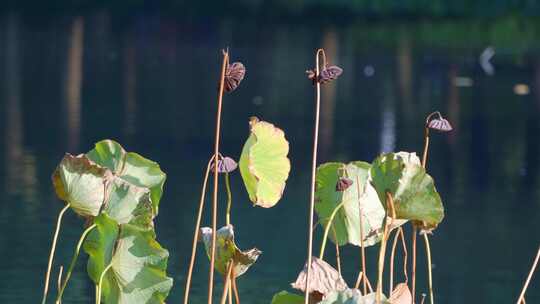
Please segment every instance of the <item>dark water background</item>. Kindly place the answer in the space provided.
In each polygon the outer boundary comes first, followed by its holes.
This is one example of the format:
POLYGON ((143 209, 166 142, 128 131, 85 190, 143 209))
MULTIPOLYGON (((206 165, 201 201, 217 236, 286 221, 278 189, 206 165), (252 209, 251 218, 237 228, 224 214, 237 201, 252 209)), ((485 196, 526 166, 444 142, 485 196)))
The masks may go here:
MULTIPOLYGON (((226 96, 223 117, 222 153, 238 158, 248 132, 248 118, 254 114, 283 128, 290 142, 291 174, 283 199, 274 209, 252 208, 237 172, 233 176, 233 221, 241 248, 256 246, 265 252, 254 267, 238 281, 243 303, 270 303, 273 294, 288 287, 304 263, 310 174, 310 154, 313 113, 313 90, 303 71, 312 67, 315 48, 325 47, 331 62, 341 65, 345 71, 339 81, 324 88, 321 127, 320 161, 372 160, 382 151, 422 151, 423 118, 434 109, 445 113, 456 129, 451 135, 433 135, 428 167, 445 202, 446 217, 432 238, 436 303, 512 303, 516 300, 540 240, 540 50, 535 43, 539 27, 527 21, 451 22, 388 23, 367 25, 327 26, 310 23, 262 23, 237 19, 189 21, 155 16, 140 16, 128 19, 103 12, 79 17, 58 16, 44 19, 10 13, 0 16, 0 113, 2 145, 0 152, 0 292, 1 303, 37 303, 41 298, 43 279, 56 217, 63 204, 55 196, 49 177, 65 152, 87 152, 99 139, 114 138, 126 147, 160 163, 168 177, 156 226, 159 240, 170 252, 169 273, 176 280, 167 303, 181 302, 203 170, 212 150, 217 82, 220 64, 220 49, 229 46, 233 57, 247 66, 247 75, 238 91, 226 96), (479 56, 487 46, 494 46, 494 75, 488 75, 479 64, 479 56)), ((93 303, 94 290, 85 272, 85 256, 83 252, 64 298, 64 303, 93 303)), ((59 264, 67 264, 82 229, 82 220, 68 212, 60 235, 54 277, 59 264)), ((193 284, 193 304, 205 302, 208 261, 200 249, 193 284)), ((355 247, 342 248, 343 275, 352 286, 359 266, 359 250, 355 247)), ((418 292, 426 292, 425 259, 419 246, 418 292)), ((537 275, 529 287, 527 303, 540 303, 540 280, 537 275)), ((377 248, 369 248, 370 276, 374 284, 377 248)), ((313 252, 318 255, 320 229, 313 252)))

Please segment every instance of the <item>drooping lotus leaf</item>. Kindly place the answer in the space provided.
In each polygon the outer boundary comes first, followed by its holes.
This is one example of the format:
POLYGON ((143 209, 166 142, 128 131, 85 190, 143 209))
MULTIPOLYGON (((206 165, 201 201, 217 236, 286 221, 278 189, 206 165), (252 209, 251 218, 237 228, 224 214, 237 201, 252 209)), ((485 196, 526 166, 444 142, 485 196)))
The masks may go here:
MULTIPOLYGON (((349 289, 342 291, 334 291, 329 293, 324 300, 319 303, 322 304, 377 304, 376 297, 376 293, 371 293, 363 296, 359 290, 355 289, 349 289)), ((380 304, 393 304, 388 301, 384 295, 382 295, 380 304)))
POLYGON ((154 217, 151 200, 150 199, 150 191, 146 188, 141 188, 127 182, 120 178, 116 177, 108 183, 109 191, 109 196, 104 208, 104 212, 119 224, 124 224, 128 223, 148 227, 152 225, 152 221, 154 217))
POLYGON ((163 186, 167 175, 162 171, 156 162, 149 160, 134 152, 126 152, 120 144, 111 140, 104 140, 97 143, 94 149, 87 153, 88 158, 100 165, 109 168, 115 175, 136 186, 150 189, 150 198, 152 203, 153 213, 157 216, 159 203, 163 192, 163 186))
MULTIPOLYGON (((330 292, 336 290, 345 290, 349 288, 346 283, 337 270, 334 269, 331 265, 316 257, 312 257, 308 288, 308 293, 318 293, 322 295, 325 295, 330 292)), ((290 284, 292 287, 305 292, 306 287, 307 267, 307 261, 303 269, 299 274, 295 282, 290 284)))
MULTIPOLYGON (((105 256, 103 260, 96 261, 104 256, 90 255, 88 272, 95 283, 99 283, 99 277, 103 270, 100 266, 112 264, 111 268, 106 272, 102 286, 102 299, 104 303, 120 303, 124 304, 137 303, 163 303, 172 286, 172 278, 166 277, 166 271, 168 256, 168 251, 162 248, 155 240, 155 234, 152 230, 129 224, 120 225, 120 230, 113 253, 112 258, 105 256)), ((96 238, 113 238, 109 228, 105 233, 96 234, 96 238)), ((97 247, 97 251, 106 252, 111 248, 97 247)), ((98 245, 105 242, 93 242, 98 245)))
POLYGON ((254 204, 265 208, 269 208, 275 205, 282 196, 290 170, 290 162, 287 156, 289 149, 289 144, 284 135, 283 131, 272 124, 253 117, 250 122, 250 134, 243 148, 239 163, 240 171, 250 199, 254 204))
MULTIPOLYGON (((97 226, 87 236, 83 244, 83 249, 89 256, 87 267, 87 270, 90 277, 95 283, 99 282, 100 275, 110 262, 112 257, 115 246, 119 233, 119 227, 116 221, 107 216, 105 213, 102 213, 94 219, 94 223, 97 226)), ((110 287, 108 280, 104 280, 102 286, 103 293, 108 295, 110 287)))
MULTIPOLYGON (((341 246, 347 244, 361 246, 360 215, 360 206, 362 214, 363 240, 364 246, 373 246, 381 240, 383 231, 382 226, 385 212, 373 187, 368 183, 370 164, 358 161, 347 164, 333 162, 320 165, 317 170, 316 181, 316 195, 317 201, 315 208, 322 227, 326 227, 334 210, 342 203, 342 207, 338 210, 332 222, 331 232, 329 235, 331 240, 341 246), (343 191, 337 191, 336 186, 341 178, 346 178, 353 183, 343 191)), ((395 221, 393 228, 401 225, 405 221, 395 221)))
MULTIPOLYGON (((216 241, 215 270, 226 276, 228 266, 231 260, 234 262, 233 272, 235 277, 238 277, 246 272, 256 261, 262 252, 256 248, 244 251, 240 250, 235 243, 234 238, 234 231, 232 225, 221 227, 217 232, 216 241)), ((209 259, 211 255, 212 235, 212 228, 208 227, 202 227, 200 230, 202 240, 205 246, 206 251, 209 259)))
POLYGON ((69 203, 71 208, 78 214, 85 217, 97 216, 107 196, 105 184, 107 180, 111 178, 110 171, 94 163, 83 154, 76 156, 67 153, 58 166, 53 174, 52 179, 55 190, 59 198, 69 203))
POLYGON ((412 303, 412 295, 410 290, 407 284, 405 283, 399 283, 393 290, 389 299, 389 301, 393 304, 408 304, 412 303))
POLYGON ((281 291, 273 296, 271 304, 303 304, 304 302, 304 296, 288 292, 289 291, 281 291))
MULTIPOLYGON (((433 180, 425 171, 422 166, 414 162, 405 162, 407 159, 402 155, 389 153, 381 155, 374 161, 370 172, 373 185, 377 191, 381 202, 386 202, 386 191, 390 192, 393 196, 396 215, 397 219, 404 219, 413 220, 418 223, 423 223, 423 228, 432 229, 436 227, 442 220, 444 216, 444 210, 441 199, 435 188, 433 180)), ((382 205, 386 208, 385 204, 382 205)))

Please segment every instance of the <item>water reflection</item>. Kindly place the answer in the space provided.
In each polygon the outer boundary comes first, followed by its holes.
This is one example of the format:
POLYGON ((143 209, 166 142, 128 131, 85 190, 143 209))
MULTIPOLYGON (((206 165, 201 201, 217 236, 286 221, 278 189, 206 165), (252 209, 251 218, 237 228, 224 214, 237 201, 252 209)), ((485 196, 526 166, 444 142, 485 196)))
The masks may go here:
MULTIPOLYGON (((170 271, 176 282, 169 303, 180 300, 189 246, 197 199, 198 178, 211 148, 220 48, 230 46, 234 59, 244 61, 248 72, 241 89, 225 97, 223 152, 238 157, 247 132, 247 120, 252 114, 274 122, 285 130, 291 145, 292 175, 282 203, 270 211, 250 207, 237 175, 233 182, 235 222, 241 244, 258 246, 265 252, 256 266, 240 284, 242 297, 250 303, 268 303, 273 293, 288 287, 306 254, 297 241, 303 242, 309 172, 313 111, 313 88, 303 72, 313 65, 313 52, 323 45, 331 63, 342 65, 344 73, 338 81, 323 87, 321 133, 321 160, 372 160, 380 151, 403 150, 421 151, 424 117, 435 109, 447 114, 456 130, 448 136, 433 135, 429 166, 447 205, 447 217, 433 238, 438 303, 500 303, 514 301, 537 241, 532 235, 540 218, 540 145, 538 138, 540 127, 539 61, 536 49, 501 52, 494 58, 498 73, 488 78, 476 61, 482 48, 461 44, 460 49, 439 44, 437 48, 424 46, 411 31, 385 28, 381 32, 363 27, 331 27, 322 30, 311 25, 273 25, 252 26, 236 20, 216 25, 145 16, 122 21, 104 11, 82 17, 65 17, 36 26, 23 17, 12 15, 1 17, 1 114, 4 119, 1 177, 6 191, 0 203, 0 251, 5 258, 0 263, 0 301, 15 303, 31 303, 40 297, 41 279, 34 275, 44 270, 51 228, 60 204, 54 197, 50 182, 50 174, 64 152, 80 152, 90 149, 94 141, 108 137, 121 141, 129 148, 158 161, 169 177, 156 226, 160 240, 171 252, 170 271), (518 96, 513 93, 513 84, 527 84, 531 94, 518 96), (470 78, 472 87, 456 86, 458 77, 470 78), (11 260, 16 258, 25 267, 23 272, 11 260)), ((70 227, 61 237, 58 261, 68 261, 81 221, 68 217, 65 224, 70 227)), ((75 302, 89 301, 93 287, 86 281, 82 262, 67 297, 75 302)), ((353 282, 357 263, 358 248, 343 248, 344 277, 353 282)), ((207 262, 202 251, 197 264, 203 270, 194 277, 194 299, 204 299, 207 262)), ((531 289, 528 302, 540 302, 539 290, 531 289)))

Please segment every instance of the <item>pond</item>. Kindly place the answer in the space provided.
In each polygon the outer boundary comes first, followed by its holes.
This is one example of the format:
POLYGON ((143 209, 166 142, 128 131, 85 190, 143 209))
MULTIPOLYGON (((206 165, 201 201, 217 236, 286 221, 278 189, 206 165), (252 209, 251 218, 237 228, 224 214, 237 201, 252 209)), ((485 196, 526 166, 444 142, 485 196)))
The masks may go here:
MULTIPOLYGON (((248 131, 249 117, 255 115, 282 127, 290 143, 291 175, 282 200, 272 209, 253 208, 236 171, 232 177, 234 202, 232 219, 241 248, 258 247, 263 253, 256 264, 238 281, 241 299, 246 303, 270 303, 273 294, 289 287, 302 267, 306 256, 307 223, 314 95, 304 70, 312 67, 315 49, 324 46, 330 61, 344 68, 343 76, 323 91, 319 161, 373 160, 379 153, 390 151, 422 151, 424 116, 438 109, 451 121, 455 129, 449 136, 433 135, 428 168, 445 203, 446 217, 432 238, 436 303, 511 303, 516 300, 539 243, 540 201, 540 50, 535 41, 538 26, 513 19, 489 22, 358 24, 328 26, 235 19, 193 21, 142 15, 128 19, 99 11, 82 17, 56 16, 47 19, 7 13, 0 18, 0 111, 2 146, 0 168, 0 257, 0 301, 8 303, 36 303, 41 297, 45 269, 56 216, 64 204, 55 197, 50 175, 66 151, 74 154, 89 151, 99 139, 111 138, 159 163, 168 176, 156 226, 159 242, 170 251, 169 272, 175 282, 167 303, 179 303, 182 298, 203 171, 212 149, 221 48, 229 47, 233 61, 241 60, 248 70, 240 89, 224 97, 222 153, 238 159, 248 131)), ((55 265, 67 264, 82 230, 80 218, 68 212, 60 236, 55 265)), ((64 297, 65 303, 92 303, 95 289, 87 278, 84 257, 79 263, 64 297)), ((205 303, 208 262, 200 246, 192 290, 192 303, 205 303)), ((359 267, 359 248, 348 246, 341 251, 345 279, 352 285, 359 267)), ((427 292, 424 255, 419 247, 418 292, 427 292)), ((539 278, 534 279, 527 294, 527 303, 540 303, 539 278)), ((368 274, 375 279, 377 248, 368 249, 368 274)), ((322 231, 318 229, 314 248, 318 248, 322 231)), ((219 203, 224 207, 224 192, 219 203)), ((203 224, 211 224, 208 215, 203 224)))

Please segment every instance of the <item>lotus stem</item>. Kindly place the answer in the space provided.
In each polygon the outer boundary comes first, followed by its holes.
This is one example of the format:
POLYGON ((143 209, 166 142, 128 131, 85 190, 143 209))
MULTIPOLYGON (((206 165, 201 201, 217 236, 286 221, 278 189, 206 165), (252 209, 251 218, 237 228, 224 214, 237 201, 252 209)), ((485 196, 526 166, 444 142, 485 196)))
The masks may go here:
MULTIPOLYGON (((61 286, 62 276, 63 270, 63 266, 62 264, 59 268, 59 272, 57 280, 57 290, 60 290, 61 286)), ((61 301, 57 301, 56 304, 61 304, 61 301)))
POLYGON ((100 304, 101 302, 101 297, 102 285, 103 279, 108 270, 113 266, 112 262, 104 269, 100 276, 97 287, 96 298, 96 304, 100 304))
POLYGON ((227 171, 225 174, 225 182, 227 194, 227 201, 226 220, 226 224, 227 226, 231 224, 230 217, 232 201, 232 194, 230 184, 230 179, 229 174, 227 171))
POLYGON ((400 234, 399 235, 399 230, 396 230, 393 241, 392 246, 390 258, 390 272, 389 289, 388 294, 390 295, 392 292, 394 284, 393 285, 394 269, 394 265, 395 255, 397 244, 398 238, 400 234))
POLYGON ((428 266, 428 278, 430 297, 430 304, 434 304, 433 286, 432 279, 432 267, 431 252, 429 239, 427 235, 427 233, 423 233, 426 249, 427 258, 428 266))
POLYGON ((216 250, 217 213, 218 191, 218 162, 220 138, 221 126, 221 120, 222 104, 224 88, 225 73, 229 62, 229 56, 228 51, 223 51, 223 57, 221 73, 217 106, 215 138, 214 151, 214 159, 216 160, 214 163, 213 208, 212 209, 212 238, 210 260, 209 278, 208 287, 208 304, 212 304, 213 299, 212 298, 213 292, 215 256, 216 250))
POLYGON ((234 269, 233 268, 232 275, 232 286, 234 293, 236 304, 240 304, 240 299, 238 289, 237 290, 236 277, 234 271, 234 269))
POLYGON ((96 226, 96 224, 93 224, 84 230, 78 242, 74 255, 70 264, 63 283, 61 288, 58 293, 56 301, 60 303, 65 289, 70 278, 78 257, 80 250, 85 239, 88 233, 92 231, 96 226))
MULTIPOLYGON (((332 212, 324 231, 323 239, 321 245, 319 258, 324 261, 324 254, 327 240, 329 231, 335 217, 335 216, 341 207, 343 207, 344 203, 345 202, 342 202, 336 206, 332 212)), ((336 241, 337 243, 337 238, 336 241)))
POLYGON ((220 304, 225 304, 227 300, 228 290, 229 292, 229 286, 231 279, 230 277, 232 272, 233 264, 232 259, 227 268, 227 274, 226 272, 224 287, 222 296, 220 304))
POLYGON ((416 225, 413 224, 412 231, 412 272, 411 270, 412 284, 411 290, 412 298, 412 304, 416 303, 415 302, 415 293, 416 273, 416 243, 417 229, 416 225))
POLYGON ((383 234, 381 242, 381 245, 379 253, 378 266, 378 276, 376 296, 376 303, 379 304, 381 303, 382 291, 383 273, 384 271, 384 264, 386 245, 388 239, 389 227, 392 226, 394 219, 396 216, 394 207, 392 194, 386 191, 386 208, 385 217, 383 221, 383 234), (390 214, 391 219, 390 224, 387 223, 388 214, 390 214))
POLYGON ((529 284, 531 280, 537 266, 539 262, 540 258, 540 246, 539 248, 536 257, 530 270, 527 278, 521 292, 519 297, 517 301, 517 304, 525 303, 525 294, 527 290, 529 284))
POLYGON ((184 298, 184 304, 188 304, 189 295, 192 275, 196 256, 196 251, 198 242, 198 238, 201 220, 204 207, 205 197, 206 193, 206 189, 210 171, 212 163, 214 159, 213 155, 208 162, 207 167, 204 178, 200 197, 198 214, 195 226, 194 236, 193 239, 191 257, 187 277, 184 298))
POLYGON ((71 204, 67 204, 60 212, 57 218, 57 222, 52 244, 50 252, 49 257, 46 275, 45 276, 45 282, 43 295, 42 300, 42 304, 45 304, 48 292, 50 275, 54 257, 56 246, 57 241, 60 229, 63 216, 65 212, 69 209, 70 205, 71 204))
POLYGON ((333 236, 334 234, 334 239, 336 240, 335 244, 336 256, 336 263, 338 270, 339 275, 341 276, 342 274, 341 267, 340 252, 339 245, 337 242, 337 236, 334 228, 332 226, 333 236))
MULTIPOLYGON (((361 258, 362 271, 364 274, 364 278, 368 277, 365 275, 367 271, 366 266, 365 248, 364 243, 363 219, 362 208, 360 198, 360 182, 358 176, 356 176, 357 191, 358 201, 359 207, 358 205, 359 213, 360 235, 361 258)), ((367 286, 365 278, 363 281, 363 295, 367 294, 367 286)), ((355 287, 358 288, 359 286, 355 287)))
MULTIPOLYGON (((314 127, 312 161, 310 199, 308 233, 307 263, 305 293, 304 303, 308 304, 309 300, 309 287, 310 271, 312 259, 313 235, 311 229, 313 225, 314 212, 315 194, 316 171, 317 161, 318 140, 320 113, 320 84, 317 80, 316 85, 316 103, 314 127)), ((315 64, 316 62, 316 72, 315 79, 318 79, 320 73, 319 60, 320 54, 323 58, 323 64, 326 65, 326 57, 323 49, 318 49, 316 55, 315 64)))
MULTIPOLYGON (((434 304, 434 300, 432 278, 432 272, 431 253, 428 234, 424 233, 423 236, 424 236, 428 266, 428 280, 430 295, 430 304, 434 304)), ((433 112, 426 118, 425 133, 425 141, 423 154, 422 161, 422 166, 425 170, 428 156, 428 151, 430 139, 429 138, 429 129, 428 125, 429 121, 433 115, 437 114, 440 116, 440 112, 433 112)), ((416 256, 416 248, 413 248, 414 260, 415 262, 416 256)), ((413 246, 417 245, 414 241, 413 246)), ((414 267, 417 265, 414 262, 414 267)), ((414 229, 413 232, 417 232, 414 229)), ((414 295, 414 290, 412 294, 414 295)), ((414 302, 414 296, 413 300, 414 302)), ((414 281, 414 276, 413 279, 414 281)))
POLYGON ((404 254, 403 265, 403 270, 405 279, 405 283, 409 284, 408 283, 408 277, 407 266, 408 256, 408 252, 405 239, 405 235, 403 231, 402 227, 398 227, 401 238, 401 241, 404 254))

